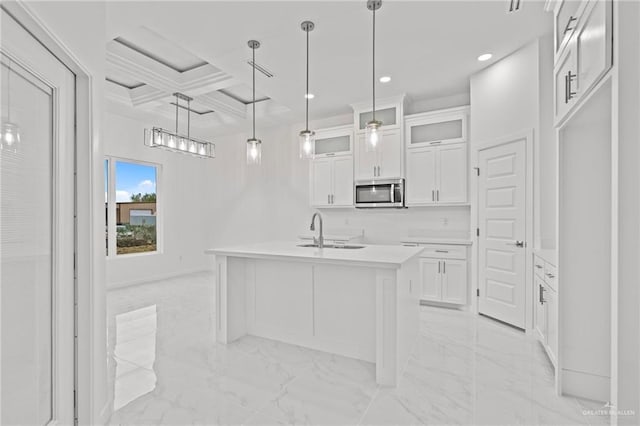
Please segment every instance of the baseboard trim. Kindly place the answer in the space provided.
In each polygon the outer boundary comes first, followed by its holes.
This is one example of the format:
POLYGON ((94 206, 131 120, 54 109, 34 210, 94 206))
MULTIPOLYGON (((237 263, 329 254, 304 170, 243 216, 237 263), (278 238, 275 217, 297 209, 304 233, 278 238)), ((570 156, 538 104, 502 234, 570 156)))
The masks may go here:
POLYGON ((610 402, 610 377, 597 375, 568 369, 561 369, 562 394, 603 402, 610 402))
POLYGON ((209 272, 213 272, 213 268, 196 268, 198 269, 186 270, 173 273, 150 276, 140 279, 127 281, 123 281, 114 283, 106 283, 106 289, 108 291, 113 290, 145 284, 155 281, 169 279, 192 274, 209 272))

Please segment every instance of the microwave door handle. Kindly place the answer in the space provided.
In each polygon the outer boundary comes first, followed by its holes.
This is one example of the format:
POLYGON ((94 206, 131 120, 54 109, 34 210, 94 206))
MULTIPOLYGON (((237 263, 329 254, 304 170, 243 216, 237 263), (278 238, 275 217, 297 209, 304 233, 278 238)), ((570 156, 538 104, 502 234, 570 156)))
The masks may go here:
POLYGON ((395 203, 395 184, 392 183, 390 188, 391 190, 391 202, 392 204, 395 203))

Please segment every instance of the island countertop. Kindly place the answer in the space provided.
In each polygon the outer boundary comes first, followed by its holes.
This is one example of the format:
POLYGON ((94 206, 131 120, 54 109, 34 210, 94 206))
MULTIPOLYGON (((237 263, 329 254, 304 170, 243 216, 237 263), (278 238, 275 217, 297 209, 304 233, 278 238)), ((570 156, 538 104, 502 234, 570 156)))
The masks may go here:
POLYGON ((209 249, 205 250, 206 254, 236 257, 266 259, 277 259, 321 263, 342 264, 380 268, 389 268, 398 269, 403 264, 423 251, 424 247, 411 247, 391 245, 373 245, 357 244, 365 247, 358 249, 330 248, 299 247, 300 242, 290 241, 277 241, 209 249))

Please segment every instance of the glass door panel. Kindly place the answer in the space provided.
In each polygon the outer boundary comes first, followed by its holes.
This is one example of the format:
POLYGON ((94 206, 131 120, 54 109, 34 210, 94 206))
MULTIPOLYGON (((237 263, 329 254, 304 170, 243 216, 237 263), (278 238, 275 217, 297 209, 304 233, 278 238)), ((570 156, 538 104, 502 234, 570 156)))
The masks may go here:
POLYGON ((53 207, 52 193, 53 183, 53 94, 51 89, 3 54, 1 64, 1 95, 2 126, 0 158, 0 246, 1 320, 2 416, 0 424, 22 424, 45 425, 52 419, 53 380, 52 376, 53 344, 52 332, 53 320, 53 257, 52 253, 53 235, 52 231, 53 207))

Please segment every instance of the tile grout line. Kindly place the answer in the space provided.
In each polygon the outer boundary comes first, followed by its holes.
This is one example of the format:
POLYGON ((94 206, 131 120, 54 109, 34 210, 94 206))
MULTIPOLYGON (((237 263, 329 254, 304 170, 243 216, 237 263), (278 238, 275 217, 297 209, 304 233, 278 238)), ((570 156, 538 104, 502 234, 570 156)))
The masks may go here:
POLYGON ((376 385, 376 390, 363 413, 360 417, 359 422, 358 420, 357 425, 361 425, 368 412, 372 405, 374 401, 377 397, 380 391, 380 385, 376 385))

